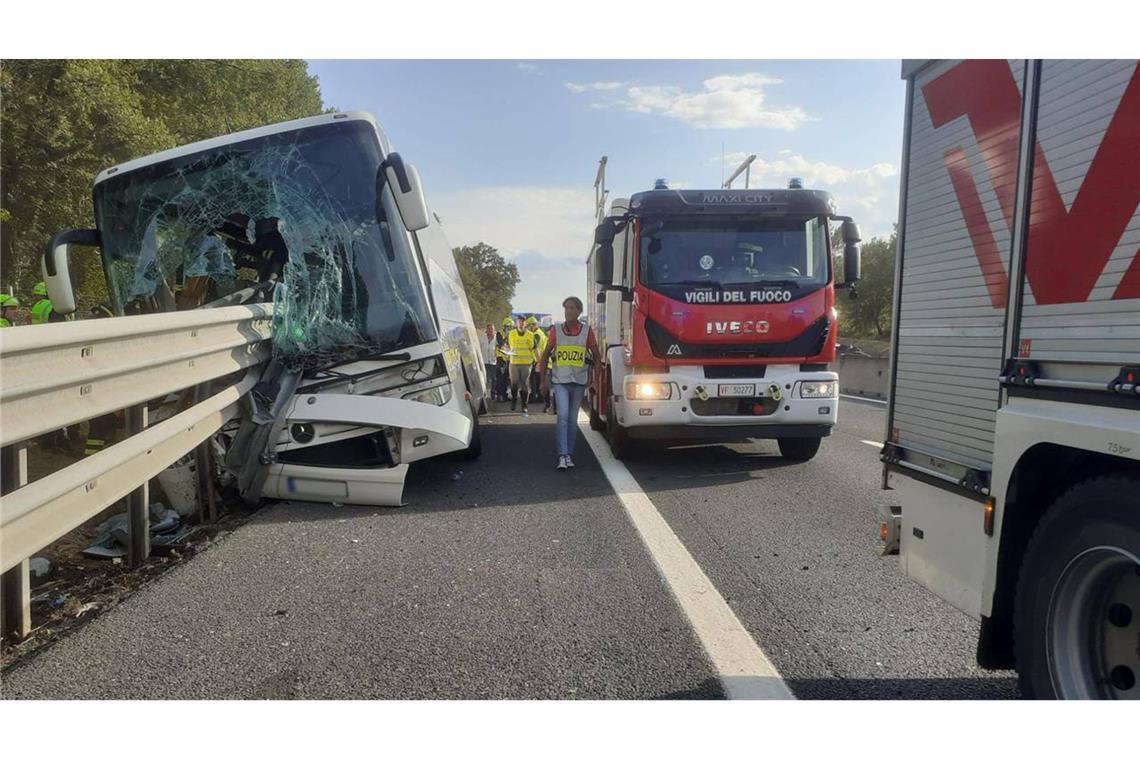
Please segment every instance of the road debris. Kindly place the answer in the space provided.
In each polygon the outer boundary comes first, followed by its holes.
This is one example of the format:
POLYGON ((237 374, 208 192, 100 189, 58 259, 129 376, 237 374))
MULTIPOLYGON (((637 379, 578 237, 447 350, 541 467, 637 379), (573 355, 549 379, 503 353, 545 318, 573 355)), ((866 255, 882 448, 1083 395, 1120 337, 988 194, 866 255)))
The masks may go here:
POLYGON ((29 571, 33 584, 39 583, 47 578, 51 573, 53 568, 50 560, 44 557, 34 557, 28 560, 29 571))

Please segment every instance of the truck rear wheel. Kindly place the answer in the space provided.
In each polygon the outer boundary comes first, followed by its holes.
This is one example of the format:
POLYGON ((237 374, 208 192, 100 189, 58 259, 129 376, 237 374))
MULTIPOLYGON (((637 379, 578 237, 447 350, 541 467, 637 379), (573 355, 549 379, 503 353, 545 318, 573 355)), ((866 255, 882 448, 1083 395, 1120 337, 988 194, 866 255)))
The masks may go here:
POLYGON ((782 456, 786 459, 799 462, 807 461, 813 458, 819 450, 822 439, 818 437, 810 437, 806 438, 781 438, 777 439, 778 446, 782 456))
POLYGON ((606 433, 614 459, 622 460, 630 458, 634 451, 634 443, 623 426, 617 421, 616 408, 613 397, 611 397, 606 421, 606 433))
POLYGON ((1014 650, 1021 689, 1027 698, 1140 699, 1140 649, 1140 524, 1140 477, 1106 476, 1087 480, 1070 488, 1048 509, 1029 542, 1020 571, 1014 606, 1014 650))

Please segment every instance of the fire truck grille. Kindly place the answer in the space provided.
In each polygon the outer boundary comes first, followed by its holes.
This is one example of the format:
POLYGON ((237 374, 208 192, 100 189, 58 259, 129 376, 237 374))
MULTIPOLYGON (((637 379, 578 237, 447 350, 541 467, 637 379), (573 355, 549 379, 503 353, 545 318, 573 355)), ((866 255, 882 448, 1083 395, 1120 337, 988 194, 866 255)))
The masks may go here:
POLYGON ((823 316, 811 324, 797 336, 788 341, 725 343, 690 343, 682 341, 670 334, 666 328, 650 319, 646 319, 645 328, 651 350, 656 357, 667 359, 746 359, 776 357, 806 357, 818 355, 823 349, 828 335, 829 325, 827 317, 823 316))
POLYGON ((699 416, 737 416, 758 417, 772 414, 779 406, 779 402, 769 398, 710 398, 706 400, 695 398, 690 403, 693 413, 699 416))

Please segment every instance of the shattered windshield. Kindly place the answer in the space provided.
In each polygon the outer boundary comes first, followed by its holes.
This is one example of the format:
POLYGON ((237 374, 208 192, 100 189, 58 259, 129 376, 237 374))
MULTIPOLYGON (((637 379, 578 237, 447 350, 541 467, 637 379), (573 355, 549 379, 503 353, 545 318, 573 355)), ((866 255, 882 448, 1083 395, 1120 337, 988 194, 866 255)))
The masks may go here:
POLYGON ((435 339, 436 335, 416 249, 400 219, 389 187, 376 203, 375 176, 382 157, 376 133, 368 122, 346 121, 275 134, 181 157, 114 176, 96 185, 95 202, 108 282, 115 305, 127 314, 195 308, 252 285, 271 288, 275 305, 274 354, 292 366, 312 367, 366 352, 390 352, 435 339))
POLYGON ((781 217, 760 219, 722 218, 697 219, 647 220, 642 222, 639 274, 641 283, 672 298, 683 300, 680 293, 690 293, 694 288, 707 289, 731 288, 744 291, 776 287, 792 291, 796 298, 827 283, 829 275, 826 221, 818 217, 781 217))

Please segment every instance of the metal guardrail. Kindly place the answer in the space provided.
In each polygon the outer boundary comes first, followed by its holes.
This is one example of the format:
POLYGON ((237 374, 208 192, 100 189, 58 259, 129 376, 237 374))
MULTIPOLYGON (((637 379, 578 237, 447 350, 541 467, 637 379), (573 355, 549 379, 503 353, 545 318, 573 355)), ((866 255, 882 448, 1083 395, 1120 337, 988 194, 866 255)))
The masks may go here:
POLYGON ((125 496, 142 546, 146 548, 146 482, 207 439, 238 413, 240 399, 256 384, 256 366, 268 359, 273 306, 259 304, 183 312, 10 328, 0 331, 0 446, 4 447, 8 482, 0 502, 0 568, 3 572, 5 629, 25 634, 29 626, 27 558, 125 496), (162 422, 136 430, 127 439, 26 486, 26 442, 36 436, 125 408, 145 420, 139 405, 246 369, 244 378, 162 422))
POLYGON ((270 335, 272 306, 262 304, 182 312, 9 328, 0 331, 0 446, 6 446, 222 376, 259 363, 267 357, 263 343, 270 335))

